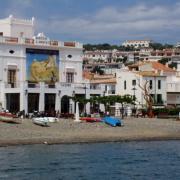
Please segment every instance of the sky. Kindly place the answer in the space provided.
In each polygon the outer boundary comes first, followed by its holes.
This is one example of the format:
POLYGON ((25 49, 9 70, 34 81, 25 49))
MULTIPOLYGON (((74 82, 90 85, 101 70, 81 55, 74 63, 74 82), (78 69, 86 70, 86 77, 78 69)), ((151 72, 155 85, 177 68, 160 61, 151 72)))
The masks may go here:
POLYGON ((44 32, 46 36, 51 39, 63 41, 78 41, 84 43, 89 43, 93 44, 102 43, 107 43, 120 45, 124 40, 133 40, 150 39, 156 42, 174 44, 180 40, 180 0, 0 0, 1 4, 0 9, 0 18, 6 18, 11 14, 17 18, 30 19, 35 16, 35 27, 36 33, 40 32, 44 32))

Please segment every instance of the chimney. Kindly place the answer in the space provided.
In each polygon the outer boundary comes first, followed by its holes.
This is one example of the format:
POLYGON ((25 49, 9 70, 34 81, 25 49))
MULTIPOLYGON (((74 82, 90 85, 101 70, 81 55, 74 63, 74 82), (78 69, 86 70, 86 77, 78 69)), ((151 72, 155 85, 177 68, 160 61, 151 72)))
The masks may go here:
POLYGON ((168 62, 166 62, 165 66, 168 67, 169 67, 168 64, 168 62))
POLYGON ((160 73, 161 77, 163 74, 163 70, 161 70, 160 73))

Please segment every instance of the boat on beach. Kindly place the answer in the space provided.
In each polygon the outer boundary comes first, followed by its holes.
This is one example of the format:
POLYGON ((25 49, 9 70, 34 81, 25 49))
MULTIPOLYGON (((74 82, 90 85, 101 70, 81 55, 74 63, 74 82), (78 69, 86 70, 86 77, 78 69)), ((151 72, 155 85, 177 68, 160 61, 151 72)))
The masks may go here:
POLYGON ((48 118, 44 117, 34 117, 36 118, 32 118, 32 122, 37 125, 47 127, 49 126, 49 122, 48 118))
POLYGON ((80 120, 88 122, 102 122, 102 119, 101 118, 89 117, 81 117, 80 120))
POLYGON ((103 118, 103 121, 107 124, 114 127, 118 126, 122 126, 122 123, 120 119, 113 117, 107 116, 103 118))
POLYGON ((17 116, 11 113, 7 112, 0 112, 0 122, 13 123, 18 124, 22 123, 22 119, 21 121, 18 117, 17 119, 17 116))
POLYGON ((50 126, 49 123, 53 123, 58 122, 58 118, 54 117, 34 117, 32 120, 34 124, 42 126, 50 126))

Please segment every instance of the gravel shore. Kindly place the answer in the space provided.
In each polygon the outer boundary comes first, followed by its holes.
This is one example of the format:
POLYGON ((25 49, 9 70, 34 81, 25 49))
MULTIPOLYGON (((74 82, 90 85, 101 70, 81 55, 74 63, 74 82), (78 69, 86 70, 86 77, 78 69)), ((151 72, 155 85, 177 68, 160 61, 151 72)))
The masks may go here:
POLYGON ((23 119, 21 124, 11 124, 0 122, 0 146, 16 145, 35 144, 41 144, 43 143, 48 144, 71 143, 80 143, 103 142, 128 141, 139 140, 165 140, 180 139, 180 121, 176 121, 172 119, 160 119, 138 118, 128 118, 123 120, 124 126, 120 127, 112 127, 104 123, 89 123, 85 122, 79 123, 74 122, 72 119, 60 119, 59 122, 50 124, 50 127, 43 127, 33 124, 30 119, 23 119))

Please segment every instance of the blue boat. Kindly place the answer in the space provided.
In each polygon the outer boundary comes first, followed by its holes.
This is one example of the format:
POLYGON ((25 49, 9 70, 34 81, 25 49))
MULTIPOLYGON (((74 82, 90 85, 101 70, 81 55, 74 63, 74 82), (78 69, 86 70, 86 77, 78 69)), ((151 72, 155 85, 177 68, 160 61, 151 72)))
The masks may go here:
POLYGON ((112 117, 107 116, 103 118, 103 120, 105 123, 110 125, 114 127, 118 126, 122 126, 122 123, 120 119, 113 117, 112 117))

